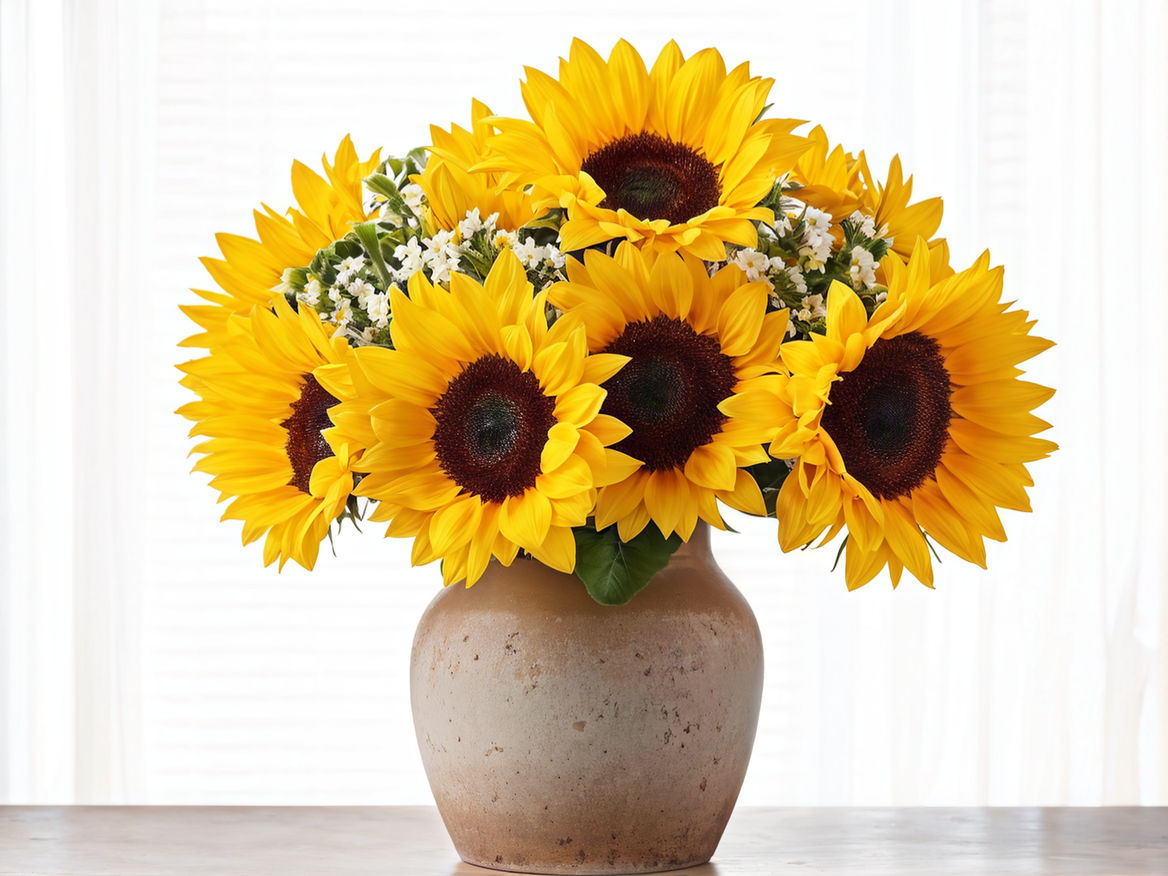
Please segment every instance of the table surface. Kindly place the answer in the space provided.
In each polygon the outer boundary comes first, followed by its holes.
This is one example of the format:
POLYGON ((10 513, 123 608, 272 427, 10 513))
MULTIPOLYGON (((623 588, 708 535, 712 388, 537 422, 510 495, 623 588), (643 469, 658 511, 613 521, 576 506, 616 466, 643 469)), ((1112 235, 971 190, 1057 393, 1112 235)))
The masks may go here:
MULTIPOLYGON (((344 876, 357 875, 446 876, 493 873, 460 862, 433 807, 9 807, 0 807, 0 876, 295 876, 344 876)), ((1168 808, 744 808, 735 813, 712 863, 678 872, 691 876, 749 876, 786 873, 887 874, 1168 874, 1168 808)))

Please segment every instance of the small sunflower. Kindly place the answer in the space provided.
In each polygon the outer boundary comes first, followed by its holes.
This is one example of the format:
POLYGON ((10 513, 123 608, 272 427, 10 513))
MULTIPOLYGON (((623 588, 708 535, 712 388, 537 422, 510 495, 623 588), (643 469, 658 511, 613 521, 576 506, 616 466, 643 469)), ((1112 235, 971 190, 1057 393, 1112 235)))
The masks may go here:
MULTIPOLYGON (((891 239, 890 249, 906 260, 913 252, 917 238, 924 238, 935 251, 946 246, 944 240, 934 237, 941 223, 943 211, 942 198, 934 197, 910 204, 914 184, 911 177, 905 179, 899 156, 893 156, 886 179, 878 180, 870 169, 865 153, 854 156, 838 145, 832 149, 823 128, 817 127, 807 135, 812 146, 800 157, 790 175, 790 180, 801 187, 790 194, 801 201, 831 214, 835 223, 841 222, 855 211, 872 218, 877 229, 881 229, 883 236, 891 239)), ((934 252, 934 260, 948 259, 948 249, 934 252)))
POLYGON ((887 236, 892 238, 891 250, 906 260, 914 251, 918 238, 928 241, 931 250, 945 244, 943 240, 934 238, 942 220, 943 208, 942 199, 937 196, 910 204, 913 186, 911 176, 905 180, 899 156, 893 156, 888 173, 883 182, 879 181, 870 170, 865 154, 861 153, 858 160, 858 169, 863 182, 860 209, 864 214, 873 216, 877 228, 887 227, 887 236))
POLYGON ((499 173, 471 173, 470 168, 482 160, 493 129, 488 119, 492 114, 487 106, 477 100, 472 102, 472 123, 470 131, 455 125, 448 131, 436 126, 431 127, 430 157, 422 173, 411 178, 425 193, 430 210, 430 232, 456 229, 470 211, 478 209, 482 217, 498 214, 496 225, 501 230, 514 231, 536 218, 530 195, 520 188, 503 186, 499 173))
POLYGON ((211 348, 222 335, 230 314, 247 314, 255 304, 269 304, 286 268, 308 266, 317 252, 347 235, 352 224, 368 220, 362 200, 362 180, 376 169, 380 158, 376 151, 367 161, 360 161, 348 135, 341 141, 332 164, 322 155, 323 177, 298 161, 292 165, 292 189, 298 205, 283 216, 267 205, 253 213, 259 239, 224 233, 215 236, 224 258, 204 257, 201 261, 222 291, 193 290, 206 304, 180 306, 182 311, 203 329, 182 342, 179 346, 211 348))
POLYGON ((531 120, 492 118, 500 133, 490 140, 491 153, 479 168, 500 171, 511 184, 532 185, 538 208, 563 207, 568 217, 561 229, 564 250, 579 250, 612 239, 654 242, 663 249, 680 249, 707 260, 724 260, 726 242, 751 247, 758 241, 754 220, 772 221, 772 211, 758 206, 809 143, 791 132, 800 122, 789 120, 758 121, 774 80, 751 77, 746 63, 729 72, 717 50, 705 49, 686 60, 674 41, 664 48, 650 71, 627 41, 617 42, 607 62, 589 45, 576 39, 557 79, 529 67, 522 92, 531 120))
POLYGON ((589 349, 597 353, 620 354, 631 361, 607 383, 608 396, 601 410, 627 424, 633 431, 615 447, 643 463, 640 469, 600 490, 595 517, 598 529, 616 523, 622 540, 632 539, 652 520, 666 537, 675 532, 688 541, 699 518, 723 529, 716 499, 748 513, 766 514, 760 488, 744 468, 768 459, 764 447, 780 428, 763 402, 784 385, 777 353, 786 328, 786 310, 766 314, 769 288, 765 282, 746 282, 745 273, 730 264, 711 277, 702 261, 691 256, 644 250, 623 242, 613 258, 596 251, 585 252, 585 262, 568 261, 568 280, 549 289, 550 302, 587 325, 589 349))
POLYGON ((1050 425, 1029 412, 1052 396, 1053 390, 1020 379, 1017 365, 1053 345, 1029 333, 1034 324, 1026 313, 1001 302, 1002 270, 989 268, 988 253, 966 271, 948 275, 936 269, 924 240, 919 239, 907 266, 891 255, 884 260, 889 289, 888 299, 869 319, 857 294, 837 281, 829 291, 826 334, 782 345, 782 358, 792 374, 786 398, 803 431, 787 426, 770 448, 774 456, 799 458, 776 499, 780 544, 785 552, 807 545, 828 530, 824 543, 847 527, 846 578, 849 590, 863 585, 887 565, 894 586, 905 569, 932 587, 932 568, 925 534, 964 559, 985 567, 984 537, 1006 540, 997 508, 1030 510, 1025 488, 1032 483, 1024 464, 1046 457, 1058 445, 1033 436, 1050 425))
POLYGON ((326 411, 338 401, 312 375, 317 367, 344 362, 351 350, 343 338, 333 336, 310 307, 296 312, 279 296, 271 306, 254 306, 249 315, 231 315, 211 355, 179 367, 195 379, 200 400, 185 404, 178 412, 195 422, 190 435, 206 438, 191 451, 203 455, 194 470, 213 475, 210 485, 221 492, 220 501, 232 499, 222 518, 243 520, 242 543, 246 545, 267 534, 263 554, 265 566, 279 558, 280 569, 289 558, 310 570, 332 522, 344 511, 353 486, 352 456, 346 444, 331 443, 321 432, 333 426, 326 411))
POLYGON ((789 176, 790 181, 799 184, 800 188, 791 192, 792 196, 805 203, 831 214, 835 223, 839 223, 860 208, 863 184, 857 159, 838 145, 832 148, 823 128, 817 125, 807 135, 811 147, 799 157, 789 176))
POLYGON ((342 398, 329 439, 365 448, 358 470, 365 474, 355 493, 381 502, 370 519, 390 522, 387 535, 413 537, 415 565, 442 559, 445 584, 465 579, 469 587, 482 575, 492 555, 507 566, 522 548, 549 567, 571 573, 575 564, 575 540, 570 528, 584 524, 594 507, 596 487, 626 476, 638 464, 608 447, 628 435, 628 427, 600 411, 606 392, 600 386, 628 360, 620 355, 588 355, 584 328, 566 317, 547 327, 545 294, 534 295, 519 260, 511 253, 501 254, 482 287, 464 274, 452 274, 449 290, 431 284, 419 271, 409 279, 409 298, 393 288, 392 350, 367 346, 356 350, 351 365, 322 369, 316 374, 326 388, 342 398))

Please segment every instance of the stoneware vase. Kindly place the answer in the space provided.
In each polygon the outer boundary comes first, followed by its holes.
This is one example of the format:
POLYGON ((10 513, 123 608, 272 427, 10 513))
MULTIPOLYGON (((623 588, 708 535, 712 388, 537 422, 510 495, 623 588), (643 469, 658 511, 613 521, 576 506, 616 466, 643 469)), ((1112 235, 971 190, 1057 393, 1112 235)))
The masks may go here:
POLYGON ((499 870, 553 874, 639 873, 679 869, 711 859, 741 789, 755 735, 763 680, 762 641, 755 618, 745 599, 714 562, 704 523, 632 602, 620 607, 595 604, 580 581, 528 559, 517 559, 508 569, 494 562, 477 585, 444 589, 426 609, 415 636, 411 665, 412 709, 421 756, 440 813, 459 855, 468 863, 499 870))

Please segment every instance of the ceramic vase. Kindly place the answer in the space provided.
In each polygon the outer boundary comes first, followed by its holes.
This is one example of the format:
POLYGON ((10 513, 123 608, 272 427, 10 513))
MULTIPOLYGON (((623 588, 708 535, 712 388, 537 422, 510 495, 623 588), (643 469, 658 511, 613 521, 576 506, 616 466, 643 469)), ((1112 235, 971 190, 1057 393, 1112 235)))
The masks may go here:
POLYGON ((580 580, 524 558, 505 568, 495 562, 472 588, 447 587, 430 603, 418 627, 411 657, 411 702, 419 748, 438 808, 459 855, 469 863, 510 872, 600 874, 657 872, 705 863, 713 854, 739 795, 755 737, 763 679, 762 639, 750 606, 712 559, 708 529, 703 524, 641 592, 623 607, 594 603, 580 580))

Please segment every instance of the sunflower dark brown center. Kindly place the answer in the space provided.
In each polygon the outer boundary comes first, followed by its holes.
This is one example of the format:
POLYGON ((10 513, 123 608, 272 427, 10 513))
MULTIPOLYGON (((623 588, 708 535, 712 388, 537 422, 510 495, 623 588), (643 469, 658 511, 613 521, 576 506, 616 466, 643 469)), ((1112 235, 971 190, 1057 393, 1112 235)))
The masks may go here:
POLYGON ((736 380, 733 364, 713 338, 699 334, 681 320, 660 315, 650 320, 631 323, 604 351, 632 357, 628 363, 604 385, 608 393, 601 412, 620 418, 633 432, 615 447, 644 462, 649 471, 683 467, 694 450, 707 443, 721 428, 726 419, 716 406, 733 393, 736 380))
POLYGON ((951 414, 949 375, 937 342, 917 331, 875 343, 855 370, 844 374, 831 391, 831 400, 822 417, 822 426, 836 443, 849 473, 880 499, 891 499, 906 495, 932 475, 940 461, 947 440, 951 414))
POLYGON ((534 373, 521 371, 516 364, 498 355, 489 355, 474 361, 451 381, 431 411, 437 422, 433 436, 438 462, 445 474, 465 490, 489 502, 501 502, 509 496, 518 495, 533 486, 540 471, 540 460, 549 430, 555 423, 554 412, 555 400, 543 393, 534 373))
POLYGON ((581 169, 589 174, 607 195, 599 206, 614 210, 624 209, 637 218, 646 220, 665 219, 672 224, 681 224, 717 206, 721 192, 717 168, 705 157, 690 147, 651 133, 644 132, 624 136, 603 146, 585 159, 581 169))
POLYGON ((293 470, 293 479, 288 483, 305 493, 309 493, 312 470, 318 461, 334 456, 332 449, 321 433, 333 425, 328 415, 328 409, 337 404, 338 400, 324 389, 311 374, 304 374, 300 398, 291 403, 293 414, 280 425, 287 431, 286 453, 293 470))

